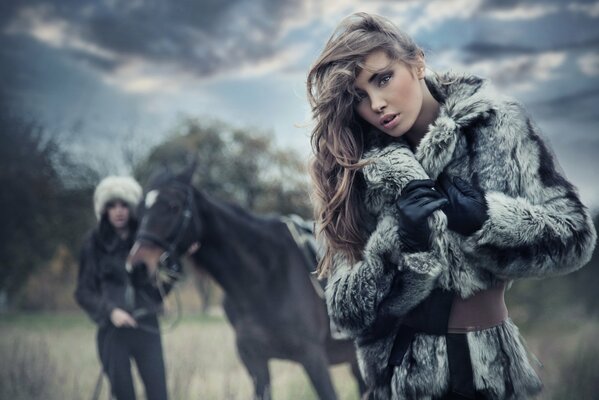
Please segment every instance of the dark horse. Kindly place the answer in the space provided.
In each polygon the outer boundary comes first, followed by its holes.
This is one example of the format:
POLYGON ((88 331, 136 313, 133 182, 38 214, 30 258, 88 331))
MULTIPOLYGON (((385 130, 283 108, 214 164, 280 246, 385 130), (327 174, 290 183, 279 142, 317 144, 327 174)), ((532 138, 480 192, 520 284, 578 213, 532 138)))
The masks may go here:
POLYGON ((154 177, 146 193, 138 237, 129 257, 129 265, 144 261, 152 272, 172 259, 179 257, 198 245, 199 249, 190 255, 192 262, 205 268, 225 291, 224 310, 235 331, 238 354, 254 382, 256 398, 270 399, 270 381, 268 359, 275 358, 292 360, 302 364, 321 399, 335 399, 336 395, 329 374, 328 365, 349 362, 353 373, 358 381, 360 392, 364 393, 365 387, 359 372, 353 343, 349 340, 334 340, 331 336, 325 302, 317 293, 310 276, 307 258, 297 246, 286 225, 281 219, 256 216, 238 207, 215 200, 192 187, 190 183, 193 169, 175 177, 154 177))

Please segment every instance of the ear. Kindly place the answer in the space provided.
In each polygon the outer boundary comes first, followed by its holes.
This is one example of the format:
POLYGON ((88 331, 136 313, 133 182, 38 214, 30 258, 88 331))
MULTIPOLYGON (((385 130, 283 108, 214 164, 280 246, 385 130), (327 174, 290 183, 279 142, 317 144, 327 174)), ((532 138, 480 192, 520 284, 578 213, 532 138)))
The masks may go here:
POLYGON ((419 55, 418 56, 418 60, 416 66, 416 73, 417 77, 419 80, 424 79, 426 71, 426 64, 424 54, 425 53, 421 51, 419 55))
POLYGON ((192 180, 196 167, 197 167, 198 159, 197 153, 192 156, 189 157, 189 161, 188 165, 185 169, 181 174, 180 176, 182 181, 186 183, 191 185, 192 184, 192 180))
POLYGON ((170 169, 166 164, 162 164, 161 166, 154 169, 151 174, 146 185, 145 189, 145 193, 157 188, 166 183, 170 181, 174 177, 170 169))

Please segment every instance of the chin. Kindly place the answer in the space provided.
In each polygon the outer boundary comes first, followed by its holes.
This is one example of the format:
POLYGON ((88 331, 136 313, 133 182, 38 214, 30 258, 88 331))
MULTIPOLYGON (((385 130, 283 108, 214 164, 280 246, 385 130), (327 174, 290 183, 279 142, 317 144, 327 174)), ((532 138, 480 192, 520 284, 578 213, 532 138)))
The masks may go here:
POLYGON ((387 135, 396 138, 402 137, 406 132, 402 130, 396 130, 398 131, 387 132, 383 132, 387 135))
POLYGON ((113 225, 115 229, 122 229, 127 227, 128 223, 126 220, 125 222, 121 222, 115 223, 113 225))

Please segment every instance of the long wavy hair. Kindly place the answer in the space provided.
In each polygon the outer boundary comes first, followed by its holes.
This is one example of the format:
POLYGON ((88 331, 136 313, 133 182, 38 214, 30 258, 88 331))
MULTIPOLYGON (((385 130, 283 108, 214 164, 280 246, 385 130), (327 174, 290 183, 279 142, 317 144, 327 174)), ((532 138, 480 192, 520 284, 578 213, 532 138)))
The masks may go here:
POLYGON ((374 51, 384 50, 391 60, 402 62, 409 66, 419 66, 422 62, 424 53, 409 36, 387 19, 380 16, 364 13, 355 13, 343 19, 335 30, 309 72, 307 79, 307 90, 315 124, 310 138, 314 154, 310 164, 310 172, 313 182, 312 200, 315 206, 315 218, 318 227, 317 234, 324 244, 324 255, 319 264, 318 271, 320 278, 329 275, 334 255, 341 252, 352 264, 362 259, 361 254, 368 236, 369 216, 363 205, 364 181, 360 170, 366 163, 362 156, 368 142, 372 139, 372 135, 384 135, 363 121, 355 111, 355 101, 357 94, 354 88, 355 79, 363 68, 366 57, 374 51))

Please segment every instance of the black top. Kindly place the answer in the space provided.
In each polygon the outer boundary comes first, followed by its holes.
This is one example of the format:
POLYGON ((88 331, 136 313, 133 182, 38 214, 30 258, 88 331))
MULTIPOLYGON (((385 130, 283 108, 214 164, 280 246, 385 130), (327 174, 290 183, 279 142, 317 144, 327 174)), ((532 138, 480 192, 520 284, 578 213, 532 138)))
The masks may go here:
POLYGON ((78 303, 96 324, 103 326, 110 322, 110 314, 114 308, 120 308, 132 314, 136 310, 143 309, 157 311, 162 301, 160 291, 150 283, 149 279, 137 280, 135 286, 132 286, 129 275, 126 270, 126 259, 134 241, 134 235, 137 225, 134 220, 130 225, 130 236, 124 240, 117 234, 104 216, 99 225, 95 228, 88 232, 80 253, 79 272, 75 298, 78 303))

